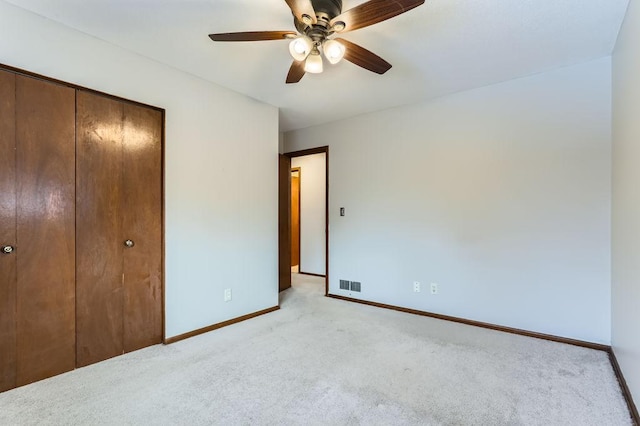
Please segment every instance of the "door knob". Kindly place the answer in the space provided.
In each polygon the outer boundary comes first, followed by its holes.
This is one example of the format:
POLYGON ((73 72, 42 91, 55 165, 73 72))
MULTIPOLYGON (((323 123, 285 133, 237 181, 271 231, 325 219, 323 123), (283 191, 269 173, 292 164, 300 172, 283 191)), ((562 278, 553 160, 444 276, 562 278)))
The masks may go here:
POLYGON ((16 249, 12 246, 8 245, 7 246, 3 246, 1 250, 3 254, 10 254, 16 249))
POLYGON ((125 241, 124 244, 127 248, 130 248, 134 246, 135 245, 134 241, 133 241, 129 239, 125 241))

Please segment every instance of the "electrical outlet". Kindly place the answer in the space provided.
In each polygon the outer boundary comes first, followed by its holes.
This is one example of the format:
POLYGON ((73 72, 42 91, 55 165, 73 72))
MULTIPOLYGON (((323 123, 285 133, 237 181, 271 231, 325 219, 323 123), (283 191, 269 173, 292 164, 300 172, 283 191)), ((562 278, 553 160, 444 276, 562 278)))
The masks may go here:
POLYGON ((231 301, 232 299, 232 291, 230 288, 224 290, 224 301, 227 302, 231 301))
POLYGON ((421 290, 421 286, 420 282, 416 281, 414 281, 413 286, 413 291, 417 293, 419 293, 421 290))
POLYGON ((436 283, 431 283, 431 294, 435 295, 438 294, 439 290, 438 284, 436 283))

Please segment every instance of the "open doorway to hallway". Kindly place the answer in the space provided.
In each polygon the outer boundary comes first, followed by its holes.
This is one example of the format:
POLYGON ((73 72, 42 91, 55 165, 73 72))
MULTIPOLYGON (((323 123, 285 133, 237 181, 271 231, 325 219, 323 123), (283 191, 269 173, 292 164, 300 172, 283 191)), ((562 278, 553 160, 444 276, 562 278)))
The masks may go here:
POLYGON ((279 191, 279 287, 281 292, 291 286, 292 279, 291 274, 309 275, 325 278, 325 295, 328 289, 328 146, 314 149, 289 153, 280 156, 279 191))

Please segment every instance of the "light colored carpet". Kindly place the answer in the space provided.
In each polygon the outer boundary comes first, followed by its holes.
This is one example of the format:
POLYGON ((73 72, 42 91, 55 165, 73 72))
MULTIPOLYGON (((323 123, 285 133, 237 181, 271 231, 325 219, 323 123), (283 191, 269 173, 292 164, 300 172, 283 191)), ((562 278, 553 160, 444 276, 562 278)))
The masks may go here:
POLYGON ((59 425, 382 425, 628 425, 632 424, 606 353, 340 301, 323 297, 323 279, 294 275, 294 288, 282 294, 282 310, 172 345, 152 347, 21 388, 0 394, 0 425, 44 424, 59 425))

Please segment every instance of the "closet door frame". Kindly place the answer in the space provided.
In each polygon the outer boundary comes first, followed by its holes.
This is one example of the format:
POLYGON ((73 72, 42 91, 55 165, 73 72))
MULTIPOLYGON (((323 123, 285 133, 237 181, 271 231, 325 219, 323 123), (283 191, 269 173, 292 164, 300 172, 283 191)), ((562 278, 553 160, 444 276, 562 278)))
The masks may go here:
POLYGON ((165 109, 117 96, 82 86, 63 81, 25 70, 0 63, 0 70, 6 71, 15 74, 38 79, 69 87, 77 91, 81 90, 114 99, 120 101, 152 109, 161 112, 161 210, 160 214, 161 220, 161 308, 162 311, 161 316, 162 343, 166 344, 166 297, 165 277, 166 273, 165 262, 166 251, 165 246, 165 168, 166 170, 165 161, 166 119, 166 113, 165 109))

